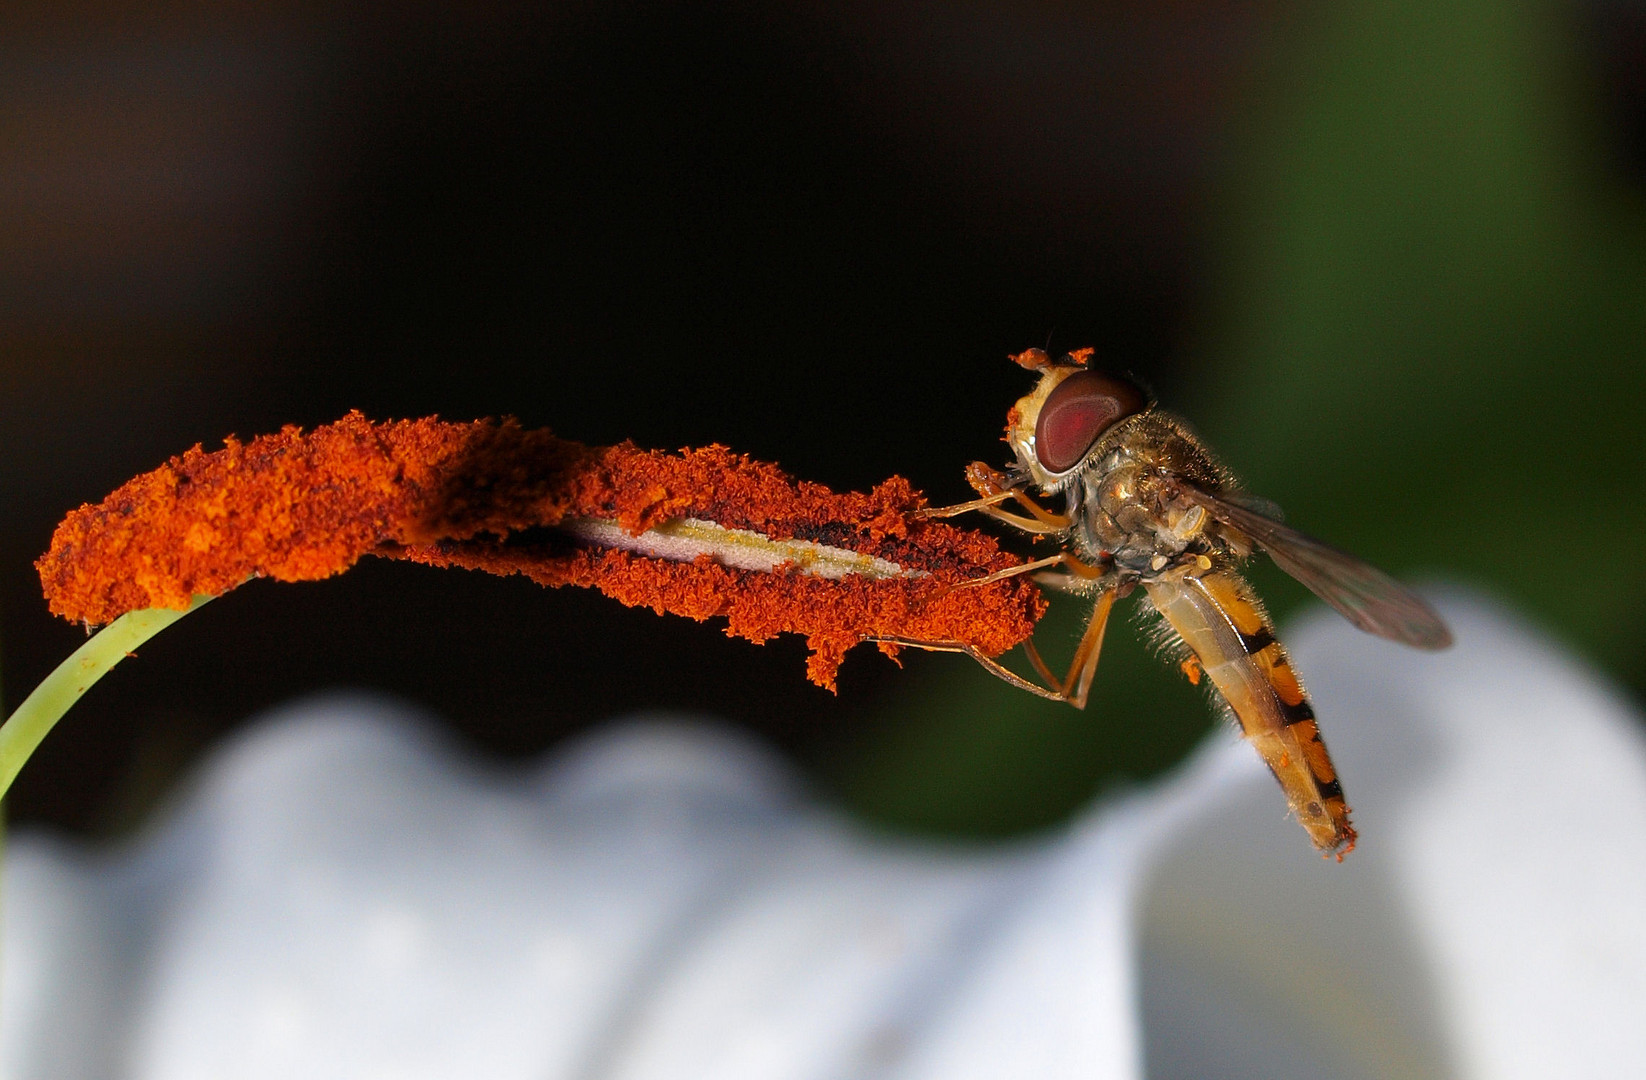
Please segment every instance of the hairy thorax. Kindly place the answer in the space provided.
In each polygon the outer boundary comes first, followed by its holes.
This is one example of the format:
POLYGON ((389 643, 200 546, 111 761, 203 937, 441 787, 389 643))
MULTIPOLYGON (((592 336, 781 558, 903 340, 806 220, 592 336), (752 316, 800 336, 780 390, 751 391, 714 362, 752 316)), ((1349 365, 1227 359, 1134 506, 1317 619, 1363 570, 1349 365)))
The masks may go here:
POLYGON ((1068 514, 1073 520, 1070 538, 1082 559, 1105 570, 1104 582, 1128 585, 1190 562, 1205 561, 1202 570, 1241 561, 1251 552, 1246 537, 1215 520, 1184 494, 1173 478, 1184 478, 1208 493, 1225 492, 1233 483, 1229 476, 1179 420, 1158 411, 1150 411, 1119 424, 1095 446, 1087 463, 1067 486, 1068 514))

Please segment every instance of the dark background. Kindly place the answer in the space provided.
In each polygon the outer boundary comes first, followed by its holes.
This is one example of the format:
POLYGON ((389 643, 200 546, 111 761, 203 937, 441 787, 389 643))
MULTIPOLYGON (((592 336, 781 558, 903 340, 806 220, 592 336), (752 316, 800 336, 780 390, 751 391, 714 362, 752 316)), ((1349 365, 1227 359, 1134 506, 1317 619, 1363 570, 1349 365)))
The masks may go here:
MULTIPOLYGON (((0 641, 10 704, 84 638, 46 613, 31 566, 63 513, 191 445, 339 417, 514 415, 577 440, 670 448, 718 441, 837 488, 862 488, 900 472, 941 502, 966 498, 965 463, 1004 460, 1000 425, 1029 380, 1004 357, 1027 346, 1083 347, 1145 379, 1296 523, 1408 576, 1462 582, 1507 600, 1640 693, 1646 686, 1646 455, 1640 434, 1646 397, 1646 19, 1637 6, 1395 1, 1377 5, 819 2, 399 6, 11 6, 0 23, 0 641)), ((846 662, 838 698, 807 684, 798 641, 755 647, 689 621, 623 609, 593 594, 370 560, 327 583, 249 585, 163 634, 91 692, 24 771, 8 804, 14 818, 108 835, 130 828, 202 750, 263 707, 321 688, 370 686, 427 706, 484 753, 532 755, 577 730, 633 709, 689 710, 734 720, 783 746, 841 801, 883 824, 980 836, 1053 822, 1107 783, 1150 775, 1178 760, 1212 722, 1202 698, 1117 624, 1086 715, 1011 692, 954 656, 913 656, 901 671, 866 648, 846 662)), ((1281 616, 1305 595, 1270 568, 1257 578, 1281 616)), ((1080 611, 1053 614, 1048 647, 1068 649, 1080 611)))

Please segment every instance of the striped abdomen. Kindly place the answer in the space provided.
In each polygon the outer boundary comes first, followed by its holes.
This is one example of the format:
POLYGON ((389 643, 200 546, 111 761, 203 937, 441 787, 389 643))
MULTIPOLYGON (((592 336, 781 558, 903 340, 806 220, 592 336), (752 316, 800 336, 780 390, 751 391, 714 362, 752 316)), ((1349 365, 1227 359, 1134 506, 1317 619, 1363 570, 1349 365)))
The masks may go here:
POLYGON ((1313 710, 1274 631, 1243 579, 1227 570, 1196 577, 1174 573, 1144 584, 1151 602, 1187 645, 1283 788, 1291 808, 1319 849, 1340 858, 1354 847, 1356 837, 1340 784, 1316 723, 1313 710))

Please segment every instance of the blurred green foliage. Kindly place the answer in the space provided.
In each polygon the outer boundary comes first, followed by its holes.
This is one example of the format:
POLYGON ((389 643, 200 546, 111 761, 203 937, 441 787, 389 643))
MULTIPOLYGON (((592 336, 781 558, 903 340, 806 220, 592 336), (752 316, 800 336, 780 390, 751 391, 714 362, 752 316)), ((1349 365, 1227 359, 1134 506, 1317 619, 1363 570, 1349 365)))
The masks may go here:
MULTIPOLYGON (((1445 578, 1497 593, 1637 689, 1646 688, 1646 659, 1638 645, 1646 618, 1646 468, 1641 415, 1646 396, 1646 221, 1638 194, 1612 174, 1586 66, 1568 9, 1484 0, 1401 0, 1304 7, 1280 46, 1236 142, 1214 229, 1223 244, 1210 315, 1194 350, 1193 376, 1167 405, 1187 415, 1254 489, 1286 505, 1292 522, 1406 576, 1445 578)), ((1154 774, 1179 759, 1213 720, 1200 694, 1148 653, 1132 626, 1114 621, 1086 715, 1015 692, 955 658, 922 665, 923 687, 895 704, 839 778, 845 799, 866 817, 890 825, 964 835, 998 835, 1054 823, 1110 783, 1154 774)), ((1281 619, 1308 595, 1268 567, 1254 575, 1281 619)), ((1048 620, 1049 640, 1074 638, 1078 610, 1048 620)))

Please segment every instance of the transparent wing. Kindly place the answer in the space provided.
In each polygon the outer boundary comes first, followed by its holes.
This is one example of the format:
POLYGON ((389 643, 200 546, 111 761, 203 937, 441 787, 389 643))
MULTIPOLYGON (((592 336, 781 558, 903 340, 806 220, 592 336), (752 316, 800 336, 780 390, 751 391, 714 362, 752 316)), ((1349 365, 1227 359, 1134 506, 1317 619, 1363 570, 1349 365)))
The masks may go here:
POLYGON ((1244 532, 1268 552, 1276 564, 1361 629, 1372 634, 1425 649, 1442 649, 1452 644, 1451 633, 1437 614, 1418 596, 1370 564, 1249 508, 1214 496, 1186 484, 1179 484, 1181 491, 1215 518, 1244 532))

